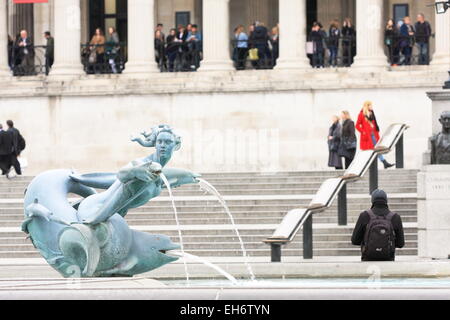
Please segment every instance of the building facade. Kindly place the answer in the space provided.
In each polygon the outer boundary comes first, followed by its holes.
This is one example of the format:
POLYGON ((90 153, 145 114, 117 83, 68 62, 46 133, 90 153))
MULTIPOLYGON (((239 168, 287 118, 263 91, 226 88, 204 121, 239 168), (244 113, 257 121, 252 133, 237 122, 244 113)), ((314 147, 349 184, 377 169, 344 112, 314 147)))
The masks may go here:
POLYGON ((13 77, 8 69, 6 49, 0 52, 0 122, 12 118, 27 138, 26 156, 30 164, 29 173, 33 174, 48 168, 71 167, 84 171, 96 169, 114 170, 146 152, 129 141, 129 135, 160 123, 169 123, 180 130, 184 138, 182 150, 174 159, 174 164, 200 171, 271 171, 324 169, 327 165, 327 149, 326 138, 331 116, 347 108, 355 119, 365 99, 373 101, 382 129, 395 122, 407 122, 411 127, 405 138, 406 167, 419 168, 431 134, 431 104, 425 92, 440 89, 450 66, 450 15, 435 16, 433 9, 420 1, 359 0, 355 1, 299 0, 185 0, 141 0, 125 1, 49 0, 48 4, 13 5, 11 1, 0 1, 0 48, 6 48, 7 33, 14 34, 24 27, 33 35, 36 44, 43 43, 42 33, 49 29, 55 37, 55 62, 49 75, 13 77), (312 69, 306 55, 307 30, 312 21, 319 20, 326 26, 331 18, 341 20, 345 17, 353 18, 357 31, 355 63, 348 68, 312 69), (160 73, 156 66, 152 35, 157 22, 163 23, 165 32, 175 24, 188 22, 199 24, 203 37, 203 60, 197 72, 160 73), (389 16, 400 20, 405 13, 413 17, 422 11, 433 28, 430 64, 392 67, 388 63, 383 40, 385 22, 389 16), (280 56, 274 70, 234 70, 231 58, 230 42, 234 26, 238 24, 248 25, 257 19, 269 26, 280 24, 280 56), (123 74, 85 74, 80 59, 80 44, 89 40, 95 27, 116 26, 127 45, 127 63, 123 74))

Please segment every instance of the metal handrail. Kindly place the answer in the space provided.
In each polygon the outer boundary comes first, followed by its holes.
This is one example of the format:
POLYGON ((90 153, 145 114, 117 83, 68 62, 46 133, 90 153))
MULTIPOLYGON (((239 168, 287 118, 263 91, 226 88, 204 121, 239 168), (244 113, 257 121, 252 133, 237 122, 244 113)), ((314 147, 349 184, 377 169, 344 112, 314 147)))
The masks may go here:
POLYGON ((32 76, 46 73, 46 63, 45 54, 47 47, 46 45, 32 45, 27 47, 32 51, 28 53, 29 58, 22 56, 23 60, 19 60, 21 55, 17 54, 17 50, 19 47, 14 44, 7 49, 10 50, 10 57, 8 57, 8 63, 11 70, 14 76, 32 76), (23 63, 26 62, 26 64, 23 63))
POLYGON ((273 250, 278 251, 279 258, 281 258, 280 246, 288 243, 292 241, 298 232, 313 214, 324 211, 330 207, 338 195, 342 188, 344 188, 348 182, 353 182, 361 179, 377 158, 378 154, 384 154, 390 152, 394 146, 398 143, 409 126, 405 124, 396 123, 389 126, 374 148, 374 150, 369 150, 360 152, 347 170, 340 176, 326 180, 320 187, 318 192, 307 208, 299 208, 291 210, 287 213, 278 227, 271 236, 262 241, 272 246, 272 261, 279 261, 278 258, 274 258, 273 250), (334 188, 329 197, 320 203, 315 203, 315 200, 327 184, 334 184, 334 188), (362 167, 358 165, 357 158, 358 156, 367 158, 362 167))
POLYGON ((127 43, 125 42, 114 43, 112 42, 106 42, 103 44, 92 44, 89 42, 80 44, 81 56, 81 60, 84 70, 88 74, 97 74, 120 73, 124 70, 126 61, 127 43), (100 56, 101 56, 101 60, 96 57, 94 61, 90 61, 90 54, 95 51, 96 52, 98 48, 103 48, 103 52, 100 56))

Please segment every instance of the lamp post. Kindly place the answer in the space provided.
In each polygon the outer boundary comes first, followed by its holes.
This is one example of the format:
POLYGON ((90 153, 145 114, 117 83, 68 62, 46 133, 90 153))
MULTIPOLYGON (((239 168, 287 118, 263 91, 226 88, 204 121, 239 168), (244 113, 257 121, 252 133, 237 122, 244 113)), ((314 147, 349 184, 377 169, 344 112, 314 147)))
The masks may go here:
MULTIPOLYGON (((447 11, 450 6, 450 1, 440 1, 435 3, 435 7, 437 15, 438 14, 443 14, 447 11)), ((449 80, 446 81, 443 87, 443 89, 450 89, 450 77, 449 80)), ((450 75, 450 70, 449 72, 449 77, 450 75)))

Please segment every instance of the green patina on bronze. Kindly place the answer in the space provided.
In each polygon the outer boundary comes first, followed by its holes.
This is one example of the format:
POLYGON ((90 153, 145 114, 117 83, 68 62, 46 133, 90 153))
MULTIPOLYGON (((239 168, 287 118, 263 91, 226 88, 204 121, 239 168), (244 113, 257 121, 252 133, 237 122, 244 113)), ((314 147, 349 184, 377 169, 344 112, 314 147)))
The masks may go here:
POLYGON ((156 152, 146 157, 132 161, 117 173, 96 173, 81 175, 65 169, 47 171, 34 178, 27 189, 24 201, 25 220, 22 225, 22 230, 29 235, 33 244, 40 252, 47 262, 65 277, 84 277, 129 276, 149 271, 178 259, 169 255, 167 251, 180 248, 164 235, 155 235, 130 229, 124 218, 129 209, 140 207, 159 195, 165 186, 159 174, 164 173, 172 188, 196 182, 199 175, 183 169, 164 168, 171 158, 174 151, 179 150, 181 143, 180 137, 167 125, 161 125, 152 129, 150 133, 143 132, 140 137, 133 137, 132 140, 145 147, 154 147, 156 152), (75 203, 69 203, 66 196, 70 193, 77 194, 82 198, 75 203), (99 193, 94 189, 106 189, 99 193))

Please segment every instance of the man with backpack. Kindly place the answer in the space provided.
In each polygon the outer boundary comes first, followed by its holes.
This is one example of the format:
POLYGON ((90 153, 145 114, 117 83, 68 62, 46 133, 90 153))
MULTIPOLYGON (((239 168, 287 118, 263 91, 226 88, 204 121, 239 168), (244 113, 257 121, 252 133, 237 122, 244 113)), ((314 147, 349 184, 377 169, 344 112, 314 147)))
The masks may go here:
MULTIPOLYGON (((10 162, 14 169, 17 175, 21 175, 22 173, 20 164, 17 158, 20 154, 25 148, 25 141, 22 135, 20 134, 19 130, 14 127, 14 124, 12 120, 8 120, 7 123, 8 128, 7 132, 11 135, 12 139, 12 151, 10 157, 10 162)), ((6 178, 10 178, 10 174, 8 173, 6 178)))
POLYGON ((365 211, 360 214, 353 232, 351 241, 353 245, 361 245, 362 261, 395 261, 395 248, 402 248, 405 244, 403 228, 401 217, 397 214, 390 211, 388 205, 388 201, 386 193, 382 190, 376 189, 371 196, 372 205, 371 209, 365 211))

